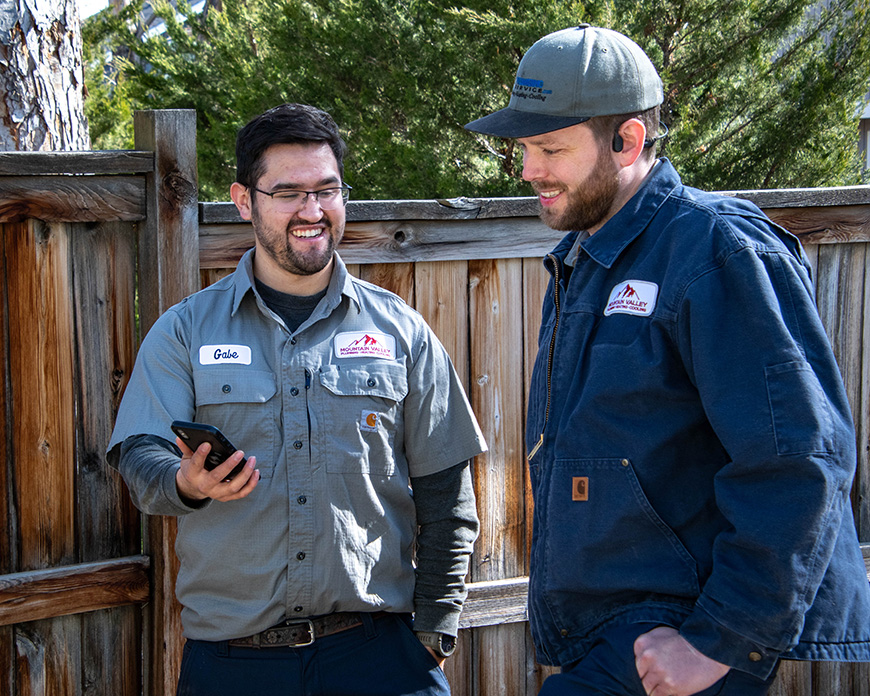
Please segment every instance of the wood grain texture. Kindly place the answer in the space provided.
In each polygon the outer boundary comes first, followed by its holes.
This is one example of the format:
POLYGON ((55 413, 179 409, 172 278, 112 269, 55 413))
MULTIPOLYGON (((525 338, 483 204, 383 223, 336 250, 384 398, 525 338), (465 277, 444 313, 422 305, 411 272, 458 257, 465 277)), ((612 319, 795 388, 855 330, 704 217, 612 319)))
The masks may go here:
POLYGON ((140 555, 126 558, 10 574, 0 576, 0 626, 83 613, 105 608, 144 603, 149 597, 149 557, 140 555))
POLYGON ((7 282, 9 297, 9 327, 10 387, 15 399, 11 427, 15 495, 20 541, 18 570, 39 569, 74 561, 75 549, 74 498, 75 427, 73 310, 71 292, 68 230, 62 225, 30 222, 6 227, 7 282))
POLYGON ((30 151, 26 152, 0 152, 0 176, 30 176, 88 174, 99 175, 144 173, 154 171, 154 152, 121 151, 49 152, 30 151))
MULTIPOLYGON (((143 336, 160 315, 171 306, 201 287, 197 225, 198 218, 195 134, 195 113, 188 110, 136 111, 134 122, 136 149, 155 152, 154 172, 146 176, 147 222, 139 226, 139 308, 141 332, 143 336)), ((175 518, 148 517, 144 548, 152 556, 153 581, 148 630, 150 642, 146 651, 145 693, 149 696, 170 696, 174 693, 179 673, 183 643, 179 604, 173 592, 179 564, 174 549, 177 527, 175 518)))
POLYGON ((145 184, 142 177, 0 177, 0 222, 17 221, 34 218, 46 221, 74 222, 113 221, 117 220, 136 221, 145 219, 145 184))
POLYGON ((416 308, 445 347, 467 394, 469 382, 468 359, 469 339, 468 306, 468 264, 464 260, 438 263, 422 262, 415 264, 415 286, 416 308))

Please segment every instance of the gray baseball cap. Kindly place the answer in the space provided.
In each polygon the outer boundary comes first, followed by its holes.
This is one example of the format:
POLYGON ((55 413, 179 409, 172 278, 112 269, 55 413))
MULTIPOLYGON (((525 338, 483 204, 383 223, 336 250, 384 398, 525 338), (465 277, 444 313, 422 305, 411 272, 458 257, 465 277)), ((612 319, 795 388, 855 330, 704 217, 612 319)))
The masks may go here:
POLYGON ((599 116, 642 112, 663 102, 662 82, 654 66, 640 47, 627 37, 613 30, 583 24, 549 34, 536 42, 521 60, 508 107, 467 124, 465 128, 472 131, 508 138, 528 137, 568 127, 599 116))

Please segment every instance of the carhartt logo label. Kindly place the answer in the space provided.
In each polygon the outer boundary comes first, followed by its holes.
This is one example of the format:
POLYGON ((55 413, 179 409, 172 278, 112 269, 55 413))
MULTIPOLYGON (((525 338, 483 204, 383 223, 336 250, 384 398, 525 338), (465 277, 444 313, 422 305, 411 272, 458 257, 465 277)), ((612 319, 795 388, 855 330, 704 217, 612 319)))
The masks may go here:
POLYGON ((334 340, 334 350, 336 358, 372 357, 386 359, 395 359, 395 348, 396 342, 393 336, 376 332, 344 332, 337 335, 334 340))
POLYGON ((616 285, 611 292, 604 314, 606 316, 617 313, 621 313, 645 316, 651 315, 655 307, 658 290, 657 284, 649 282, 636 280, 629 280, 616 285))
POLYGON ((201 365, 226 364, 237 364, 250 365, 252 360, 252 352, 250 346, 229 344, 218 344, 214 345, 204 345, 199 348, 199 360, 201 365))
POLYGON ((379 423, 379 414, 376 412, 363 410, 361 414, 360 425, 360 430, 370 432, 377 432, 379 423))
POLYGON ((573 477, 572 482, 572 500, 582 502, 588 501, 588 477, 573 477))

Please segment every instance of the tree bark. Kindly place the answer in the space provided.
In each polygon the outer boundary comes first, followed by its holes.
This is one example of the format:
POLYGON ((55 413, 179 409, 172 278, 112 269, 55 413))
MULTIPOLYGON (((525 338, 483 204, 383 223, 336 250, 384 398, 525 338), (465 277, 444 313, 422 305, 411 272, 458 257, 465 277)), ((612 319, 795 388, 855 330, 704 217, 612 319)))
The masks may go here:
POLYGON ((0 151, 35 150, 88 150, 90 146, 86 120, 83 107, 84 91, 81 26, 76 0, 0 0, 0 151))

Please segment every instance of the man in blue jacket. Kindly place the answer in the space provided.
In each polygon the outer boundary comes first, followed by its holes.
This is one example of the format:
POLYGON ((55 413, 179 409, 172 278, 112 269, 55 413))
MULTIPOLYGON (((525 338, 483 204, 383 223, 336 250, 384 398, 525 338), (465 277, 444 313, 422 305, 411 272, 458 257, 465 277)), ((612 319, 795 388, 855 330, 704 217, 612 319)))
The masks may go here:
POLYGON ((508 107, 466 125, 469 130, 518 140, 524 155, 523 176, 537 192, 545 223, 568 234, 544 262, 552 275, 546 297, 528 408, 527 441, 535 501, 529 611, 539 661, 563 667, 546 681, 541 694, 754 695, 767 693, 781 659, 870 661, 870 594, 848 497, 856 463, 855 434, 842 380, 815 306, 810 270, 797 240, 750 203, 687 188, 667 159, 655 159, 663 84, 649 59, 635 43, 613 31, 584 25, 550 34, 535 43, 522 60, 508 107))

